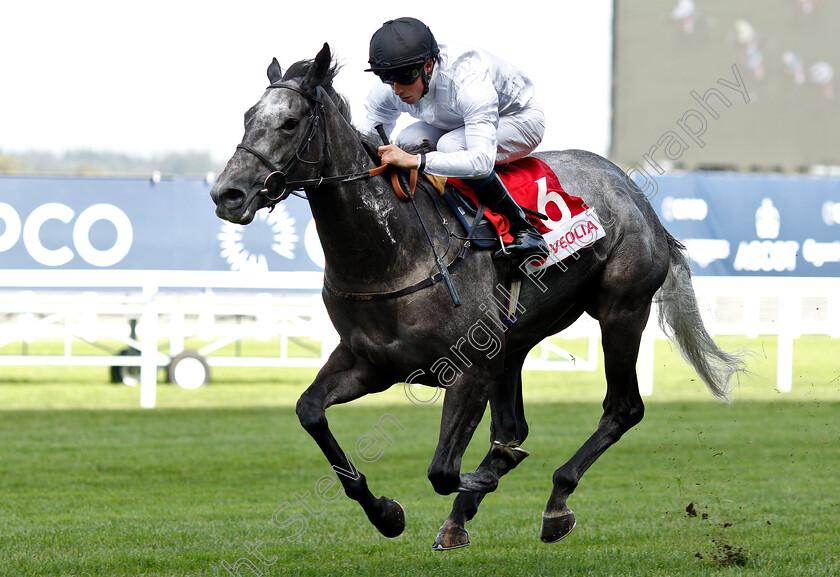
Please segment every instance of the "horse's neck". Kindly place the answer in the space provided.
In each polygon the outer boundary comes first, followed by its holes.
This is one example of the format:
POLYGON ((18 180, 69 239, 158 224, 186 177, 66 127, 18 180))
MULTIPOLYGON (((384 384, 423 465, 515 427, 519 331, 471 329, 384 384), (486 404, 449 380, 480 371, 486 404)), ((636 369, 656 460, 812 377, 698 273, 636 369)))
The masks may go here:
MULTIPOLYGON (((428 275, 429 264, 420 261, 414 256, 428 252, 428 243, 413 208, 398 198, 385 178, 374 177, 367 180, 339 184, 312 190, 308 195, 326 260, 326 269, 331 281, 342 283, 347 290, 360 290, 389 288, 419 274, 428 275)), ((333 125, 329 133, 331 153, 322 167, 324 175, 360 173, 375 167, 354 131, 339 130, 333 125)))
POLYGON ((417 265, 410 257, 411 251, 417 247, 411 226, 401 216, 405 211, 396 205, 398 201, 393 192, 378 183, 366 181, 335 186, 320 198, 313 198, 310 202, 325 256, 327 273, 332 281, 344 281, 348 290, 365 290, 369 285, 386 284, 397 278, 409 275, 417 265))

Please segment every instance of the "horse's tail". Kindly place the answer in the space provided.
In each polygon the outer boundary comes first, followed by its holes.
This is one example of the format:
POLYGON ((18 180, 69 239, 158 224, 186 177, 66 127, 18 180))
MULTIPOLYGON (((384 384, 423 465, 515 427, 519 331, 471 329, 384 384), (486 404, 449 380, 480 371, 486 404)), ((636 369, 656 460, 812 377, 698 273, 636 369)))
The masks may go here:
POLYGON ((666 280, 655 297, 658 305, 658 320, 660 328, 677 346, 681 354, 703 380, 713 395, 722 400, 728 400, 733 375, 745 371, 745 362, 742 354, 726 352, 719 347, 705 329, 694 293, 689 265, 684 246, 677 239, 667 233, 671 261, 666 280))

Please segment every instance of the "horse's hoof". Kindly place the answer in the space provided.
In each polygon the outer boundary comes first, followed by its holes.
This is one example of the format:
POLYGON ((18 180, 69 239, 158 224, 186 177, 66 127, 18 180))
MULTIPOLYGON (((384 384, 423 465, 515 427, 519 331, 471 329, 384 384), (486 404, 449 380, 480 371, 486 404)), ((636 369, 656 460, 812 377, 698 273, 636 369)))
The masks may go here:
POLYGON ((468 532, 463 528, 458 526, 447 521, 440 529, 438 534, 432 547, 433 550, 438 551, 457 549, 470 545, 468 532))
POLYGON ((393 538, 398 536, 404 531, 406 523, 405 518, 405 513, 403 507, 396 501, 382 496, 376 502, 378 514, 376 518, 370 518, 371 521, 381 534, 389 538, 393 538))
POLYGON ((569 510, 568 513, 558 516, 554 516, 550 517, 543 515, 541 531, 541 541, 548 543, 553 543, 561 540, 567 536, 576 526, 576 520, 573 512, 569 510))
POLYGON ((486 493, 495 491, 498 486, 499 480, 498 475, 489 470, 484 470, 480 469, 473 473, 466 473, 460 474, 460 482, 457 490, 460 492, 475 492, 486 493))

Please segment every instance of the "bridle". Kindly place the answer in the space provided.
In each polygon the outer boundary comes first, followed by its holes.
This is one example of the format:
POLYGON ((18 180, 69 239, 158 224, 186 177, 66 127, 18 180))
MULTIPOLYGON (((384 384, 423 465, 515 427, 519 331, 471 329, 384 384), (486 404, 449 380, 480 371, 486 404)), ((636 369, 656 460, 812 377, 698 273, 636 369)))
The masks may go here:
POLYGON ((272 206, 286 199, 293 190, 314 184, 319 184, 319 179, 314 180, 288 181, 287 176, 290 169, 298 162, 311 165, 320 164, 320 159, 313 161, 304 159, 302 155, 308 152, 312 141, 318 130, 323 114, 323 101, 317 96, 294 85, 278 83, 273 83, 266 89, 287 89, 299 93, 315 104, 309 119, 309 133, 300 143, 294 154, 281 168, 277 168, 275 164, 265 155, 242 142, 235 148, 247 151, 261 161, 270 171, 263 181, 263 188, 258 192, 267 199, 272 206))
POLYGON ((322 98, 318 96, 323 90, 321 86, 316 86, 317 94, 306 91, 295 85, 284 83, 272 83, 266 89, 286 89, 299 93, 314 103, 312 112, 309 118, 309 131, 307 136, 302 139, 295 152, 281 168, 277 168, 275 164, 265 155, 242 142, 235 148, 244 150, 260 160, 268 169, 269 173, 263 181, 263 187, 259 192, 268 202, 266 206, 272 208, 278 203, 284 200, 296 190, 307 187, 317 188, 323 184, 348 182, 367 179, 380 174, 388 168, 387 164, 364 172, 326 177, 318 176, 314 178, 288 181, 287 176, 290 170, 298 163, 313 165, 319 165, 322 159, 308 160, 303 157, 309 151, 311 143, 320 127, 322 127, 324 144, 327 142, 326 125, 321 119, 324 115, 324 104, 322 98))
MULTIPOLYGON (((317 188, 325 183, 357 181, 367 179, 380 174, 389 168, 388 164, 360 173, 291 181, 287 180, 288 171, 298 162, 311 165, 319 164, 321 160, 313 161, 307 160, 301 156, 308 151, 319 126, 323 126, 325 147, 327 142, 326 125, 320 120, 324 113, 323 99, 294 85, 273 82, 267 89, 287 89, 299 93, 314 103, 313 110, 309 118, 309 133, 301 142, 293 155, 280 169, 266 156, 241 142, 236 148, 247 151, 261 161, 270 171, 263 181, 263 188, 258 192, 268 200, 266 206, 272 210, 276 204, 284 200, 296 189, 306 187, 317 188), (276 193, 277 186, 281 192, 276 193)), ((433 252, 440 273, 404 289, 382 293, 350 293, 337 291, 330 287, 325 275, 325 289, 335 295, 345 298, 368 300, 382 298, 393 298, 414 292, 443 280, 450 294, 454 306, 459 306, 461 302, 450 274, 449 267, 443 261, 436 248, 430 232, 414 200, 414 192, 417 181, 417 170, 411 170, 410 193, 404 191, 399 181, 396 170, 391 170, 392 185, 400 198, 411 201, 433 252)), ((378 127, 384 144, 387 144, 387 135, 378 127)), ((322 86, 316 86, 317 94, 323 91, 322 86)))

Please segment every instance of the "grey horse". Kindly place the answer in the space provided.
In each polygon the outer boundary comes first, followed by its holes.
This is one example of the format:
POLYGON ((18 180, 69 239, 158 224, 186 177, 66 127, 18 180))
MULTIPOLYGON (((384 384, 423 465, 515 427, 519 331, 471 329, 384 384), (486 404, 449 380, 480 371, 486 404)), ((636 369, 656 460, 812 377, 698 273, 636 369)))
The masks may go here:
POLYGON ((210 191, 219 218, 244 225, 252 221, 257 210, 271 207, 295 190, 304 189, 325 255, 323 300, 341 341, 297 404, 297 416, 338 474, 347 496, 358 501, 372 523, 384 536, 397 537, 406 525, 402 505, 386 497, 376 498, 330 430, 325 409, 405 382, 445 388, 439 440, 427 474, 436 493, 459 494, 434 543, 434 549, 450 549, 470 544, 465 524, 474 516, 484 495, 529 454, 520 447, 528 435, 522 396, 522 369, 527 353, 543 339, 564 330, 585 312, 600 323, 607 389, 602 417, 594 433, 553 476, 553 487, 543 514, 541 537, 546 543, 560 540, 574 528, 576 520, 566 501, 594 461, 644 416, 635 367, 642 334, 656 297, 660 322, 716 398, 726 399, 731 377, 744 369, 742 357, 719 349, 704 328, 695 299, 684 249, 663 227, 643 194, 617 166, 597 155, 575 149, 538 155, 554 170, 566 191, 583 199, 605 224, 606 235, 564 262, 527 275, 504 261, 491 259, 492 250, 462 250, 466 230, 450 215, 448 206, 421 180, 411 202, 400 200, 387 180, 376 175, 375 145, 364 140, 351 124, 348 103, 331 86, 337 70, 327 43, 314 59, 295 63, 283 74, 276 58, 268 68, 269 88, 245 116, 245 136, 210 191), (492 445, 476 472, 461 473, 461 457, 490 403, 492 445), (500 295, 513 275, 523 278, 514 327, 500 321, 500 295), (450 289, 457 291, 461 306, 454 306, 450 289))

